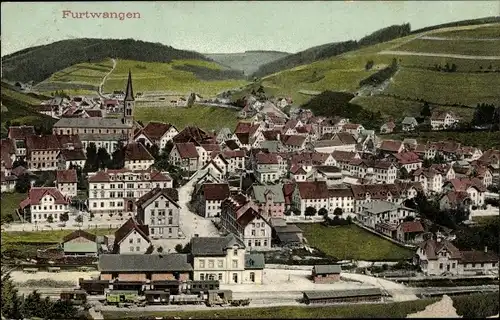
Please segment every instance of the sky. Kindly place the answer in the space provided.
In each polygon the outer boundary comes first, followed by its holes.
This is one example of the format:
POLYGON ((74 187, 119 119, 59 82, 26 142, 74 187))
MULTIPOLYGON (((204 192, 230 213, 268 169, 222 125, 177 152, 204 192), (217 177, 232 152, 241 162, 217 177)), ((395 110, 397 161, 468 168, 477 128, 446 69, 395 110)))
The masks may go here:
POLYGON ((230 1, 226 2, 208 1, 132 2, 1 2, 1 56, 34 46, 48 44, 59 40, 79 38, 108 38, 123 39, 128 38, 165 44, 180 49, 197 51, 203 53, 220 53, 243 52, 247 50, 272 50, 290 52, 297 52, 314 46, 336 41, 356 40, 378 29, 394 24, 411 23, 412 30, 432 25, 461 20, 500 15, 500 1, 339 1, 230 1), (121 13, 123 19, 103 18, 104 12, 115 12, 117 17, 121 13), (82 18, 71 18, 79 12, 83 13, 82 18), (101 14, 100 18, 91 18, 92 14, 101 14))

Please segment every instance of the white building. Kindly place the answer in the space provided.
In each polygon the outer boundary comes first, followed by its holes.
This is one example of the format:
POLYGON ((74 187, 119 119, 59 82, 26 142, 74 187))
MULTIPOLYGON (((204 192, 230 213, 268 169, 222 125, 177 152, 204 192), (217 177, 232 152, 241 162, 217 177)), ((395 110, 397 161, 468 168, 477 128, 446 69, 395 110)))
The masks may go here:
POLYGON ((155 188, 141 197, 136 203, 137 207, 137 219, 140 223, 148 226, 149 230, 149 234, 153 239, 160 238, 179 238, 182 234, 179 228, 180 222, 180 207, 178 203, 178 193, 176 189, 170 188, 155 188))
POLYGON ((68 197, 77 197, 77 182, 78 182, 76 170, 72 169, 73 170, 58 170, 56 173, 56 188, 60 191, 63 196, 68 197))
POLYGON ((130 217, 115 233, 113 249, 113 253, 118 254, 144 254, 151 245, 151 242, 148 235, 149 230, 147 225, 140 225, 137 221, 130 217))
POLYGON ((32 223, 46 223, 51 215, 53 222, 60 221, 60 215, 69 211, 69 200, 63 196, 63 195, 56 187, 32 187, 29 191, 27 199, 23 200, 20 204, 20 208, 24 210, 29 208, 32 223))

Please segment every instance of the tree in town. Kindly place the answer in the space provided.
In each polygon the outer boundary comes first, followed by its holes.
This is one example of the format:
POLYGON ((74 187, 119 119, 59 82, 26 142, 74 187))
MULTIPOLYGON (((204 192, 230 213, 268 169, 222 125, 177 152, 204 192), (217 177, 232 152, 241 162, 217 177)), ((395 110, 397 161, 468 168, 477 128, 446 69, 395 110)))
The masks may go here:
POLYGON ((145 253, 146 254, 152 254, 154 250, 154 246, 152 245, 150 245, 147 249, 145 253))
POLYGON ((294 207, 294 208, 291 209, 291 211, 292 211, 294 215, 299 216, 301 213, 300 209, 294 207))
POLYGON ((78 310, 72 305, 70 301, 56 300, 58 301, 53 302, 49 302, 50 307, 49 312, 49 318, 52 319, 75 319, 75 317, 78 312, 78 310))
POLYGON ((404 167, 402 167, 399 171, 399 179, 403 180, 411 178, 410 177, 408 170, 404 167))
POLYGON ((61 222, 67 222, 69 219, 69 214, 66 212, 61 214, 60 215, 59 217, 61 222))
POLYGON ((76 222, 79 223, 83 223, 83 219, 82 215, 78 215, 75 219, 76 222))
POLYGON ((175 248, 174 248, 177 253, 182 253, 183 249, 182 243, 181 245, 180 243, 176 245, 175 248))
POLYGON ((422 117, 427 118, 431 116, 431 111, 430 106, 428 102, 424 102, 423 107, 422 105, 421 113, 420 113, 422 117))
POLYGON ((97 165, 97 170, 103 170, 107 168, 107 167, 111 165, 111 158, 106 149, 102 147, 100 147, 97 152, 97 160, 96 167, 97 165))
POLYGON ((41 298, 41 297, 40 293, 36 290, 31 293, 27 295, 27 296, 24 300, 21 307, 21 311, 24 318, 31 318, 36 317, 43 318, 41 315, 41 311, 40 309, 44 307, 44 304, 41 298))
POLYGON ((340 218, 342 216, 343 212, 344 211, 340 208, 338 206, 334 211, 334 213, 333 213, 335 216, 340 218))
POLYGON ((109 167, 109 168, 114 169, 120 169, 124 167, 125 161, 125 148, 122 142, 120 141, 119 141, 115 151, 112 154, 112 162, 109 167))
POLYGON ((47 222, 49 223, 53 223, 54 221, 54 219, 52 215, 50 213, 49 216, 47 218, 47 222))
POLYGON ((457 67, 456 64, 452 63, 450 70, 450 72, 456 72, 457 71, 457 67))
POLYGON ((31 179, 29 174, 25 173, 26 174, 22 174, 17 180, 15 186, 15 191, 19 193, 26 193, 30 189, 31 183, 31 179))
POLYGON ((317 212, 315 208, 310 206, 305 209, 305 216, 314 216, 316 213, 317 212))
POLYGON ((21 166, 27 169, 28 165, 24 158, 19 158, 21 159, 16 159, 14 162, 12 167, 14 168, 18 168, 17 167, 21 166))
POLYGON ((163 252, 163 248, 164 247, 161 246, 157 247, 157 251, 158 253, 162 253, 163 252))
POLYGON ((95 143, 91 143, 87 146, 86 151, 86 159, 84 168, 84 172, 93 172, 97 171, 97 162, 98 164, 97 155, 97 149, 95 143))
POLYGON ((325 217, 325 220, 328 216, 328 210, 325 208, 320 208, 318 211, 318 215, 321 216, 325 217))
POLYGON ((18 291, 12 280, 8 274, 1 280, 1 312, 2 318, 4 317, 8 319, 22 319, 21 308, 21 300, 18 294, 18 291))

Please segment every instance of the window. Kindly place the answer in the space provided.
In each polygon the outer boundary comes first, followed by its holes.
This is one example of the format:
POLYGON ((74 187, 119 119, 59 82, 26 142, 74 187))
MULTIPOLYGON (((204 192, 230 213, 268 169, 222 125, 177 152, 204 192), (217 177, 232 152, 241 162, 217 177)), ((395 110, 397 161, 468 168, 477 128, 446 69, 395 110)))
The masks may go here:
POLYGON ((208 267, 210 268, 214 268, 214 260, 209 260, 208 263, 208 267))
POLYGON ((208 280, 215 280, 215 274, 208 274, 207 276, 208 280))
POLYGON ((252 243, 251 240, 248 240, 248 246, 251 247, 252 246, 251 243, 252 243))
POLYGON ((255 273, 254 272, 250 272, 250 280, 251 282, 255 282, 255 273))
POLYGON ((443 269, 443 263, 440 263, 439 265, 439 269, 443 269))
POLYGON ((137 253, 138 252, 140 251, 140 247, 138 245, 136 248, 137 253))
POLYGON ((200 260, 199 262, 200 268, 205 268, 205 261, 204 260, 200 260))
POLYGON ((251 235, 253 236, 257 235, 256 234, 255 230, 251 230, 251 235))
POLYGON ((236 249, 233 250, 233 255, 237 255, 238 254, 238 250, 236 249))
POLYGON ((130 248, 130 252, 133 252, 134 251, 134 247, 132 245, 130 248))
POLYGON ((218 260, 218 268, 223 268, 223 260, 218 260))
POLYGON ((238 260, 232 260, 232 267, 234 268, 238 268, 238 260))
POLYGON ((159 202, 157 201, 154 202, 155 208, 158 208, 159 206, 159 202))
POLYGON ((172 232, 172 228, 169 228, 168 230, 170 235, 172 232))
POLYGON ((264 240, 264 246, 268 247, 267 246, 267 240, 264 240))
POLYGON ((133 238, 130 238, 129 241, 130 244, 134 243, 133 242, 133 238))
POLYGON ((171 224, 169 225, 173 224, 173 218, 169 217, 171 218, 168 218, 168 224, 171 224))
POLYGON ((139 243, 141 243, 141 238, 137 238, 136 242, 139 243))
POLYGON ((222 281, 223 275, 224 274, 220 273, 218 275, 218 280, 221 281, 222 281))
POLYGON ((203 281, 205 280, 205 276, 202 272, 200 275, 200 280, 203 281))
POLYGON ((455 263, 452 263, 452 268, 455 268, 455 263))

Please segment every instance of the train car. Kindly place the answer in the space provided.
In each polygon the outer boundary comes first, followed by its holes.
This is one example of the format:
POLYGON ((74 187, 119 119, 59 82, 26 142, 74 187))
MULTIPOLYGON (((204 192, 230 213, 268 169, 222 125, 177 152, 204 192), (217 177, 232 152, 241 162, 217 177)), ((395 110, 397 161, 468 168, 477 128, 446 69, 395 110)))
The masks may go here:
POLYGON ((328 291, 307 291, 303 292, 303 297, 302 302, 308 305, 311 304, 324 304, 354 302, 365 302, 369 301, 373 302, 377 301, 381 301, 383 297, 382 291, 378 288, 368 288, 366 289, 336 290, 328 291))
POLYGON ((93 280, 80 278, 79 281, 79 288, 83 290, 88 294, 93 295, 104 295, 106 289, 109 289, 110 284, 110 280, 93 280))
POLYGON ((83 290, 79 289, 75 289, 75 290, 62 291, 60 294, 60 300, 63 301, 69 301, 71 304, 76 305, 84 305, 87 301, 87 292, 83 290))
POLYGON ((129 290, 107 290, 106 293, 106 297, 104 303, 106 305, 117 305, 119 306, 125 304, 137 304, 140 300, 139 295, 137 291, 129 290))
POLYGON ((209 290, 207 296, 206 303, 208 307, 215 306, 221 306, 225 305, 229 303, 233 300, 232 297, 232 291, 230 290, 209 290))
POLYGON ((176 295, 180 293, 181 282, 177 280, 154 280, 156 281, 151 281, 150 285, 152 290, 156 290, 163 291, 167 290, 169 291, 171 295, 176 295))
POLYGON ((199 295, 189 294, 183 294, 179 295, 176 295, 172 296, 171 304, 180 305, 196 305, 205 303, 205 299, 203 299, 203 297, 199 295))
POLYGON ((144 291, 145 282, 141 281, 122 281, 116 280, 112 282, 111 281, 112 290, 132 291, 136 291, 140 295, 142 295, 144 291))
POLYGON ((219 290, 220 288, 220 282, 217 280, 191 280, 184 282, 181 286, 181 292, 187 294, 198 294, 202 292, 207 292, 210 290, 219 290))
POLYGON ((144 293, 146 304, 151 305, 168 305, 170 300, 170 292, 168 291, 156 290, 145 290, 144 293))

